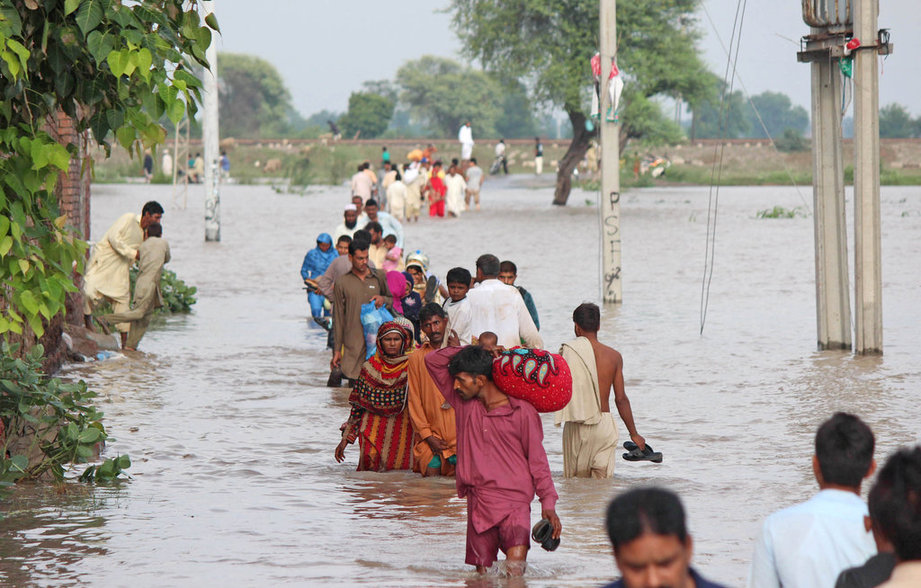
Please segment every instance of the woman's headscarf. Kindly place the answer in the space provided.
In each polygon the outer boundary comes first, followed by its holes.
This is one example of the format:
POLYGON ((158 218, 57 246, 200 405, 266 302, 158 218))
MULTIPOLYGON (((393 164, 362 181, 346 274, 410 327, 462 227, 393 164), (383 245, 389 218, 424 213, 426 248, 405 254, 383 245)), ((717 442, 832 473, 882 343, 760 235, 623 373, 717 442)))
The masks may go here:
POLYGON ((351 404, 382 416, 393 416, 402 412, 405 407, 407 392, 407 374, 408 358, 413 346, 413 335, 406 327, 394 321, 387 321, 380 326, 377 336, 377 349, 374 355, 363 364, 360 375, 349 398, 351 404), (396 332, 403 340, 397 356, 391 357, 384 355, 380 341, 384 336, 396 332))
POLYGON ((394 271, 389 271, 386 275, 386 280, 393 299, 392 306, 399 314, 403 314, 402 298, 406 295, 408 289, 406 280, 402 272, 394 271))

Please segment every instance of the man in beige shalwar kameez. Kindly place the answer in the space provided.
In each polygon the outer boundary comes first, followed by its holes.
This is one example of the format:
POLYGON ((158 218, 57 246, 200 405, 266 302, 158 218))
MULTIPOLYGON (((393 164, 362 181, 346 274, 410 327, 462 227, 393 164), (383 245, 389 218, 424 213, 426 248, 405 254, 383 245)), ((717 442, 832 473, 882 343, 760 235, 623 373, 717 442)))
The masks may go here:
POLYGON ((600 311, 596 304, 584 303, 574 311, 573 316, 576 339, 563 344, 560 353, 569 365, 573 380, 572 398, 567 406, 555 414, 555 424, 564 426, 563 437, 564 477, 609 478, 613 476, 618 440, 618 431, 609 407, 610 390, 614 388, 615 404, 631 438, 641 449, 645 448, 645 439, 637 433, 629 400, 624 391, 621 353, 600 343, 597 338, 600 322, 600 311))
POLYGON ((330 364, 331 369, 340 368, 343 375, 351 381, 359 377, 365 358, 366 347, 364 331, 361 321, 361 305, 373 301, 379 309, 383 304, 391 308, 392 300, 384 272, 371 269, 368 265, 368 253, 369 243, 362 239, 354 239, 349 246, 349 258, 352 264, 352 270, 335 280, 333 288, 333 331, 334 337, 333 354, 330 364))
POLYGON ((167 241, 161 237, 162 229, 160 223, 153 223, 145 229, 147 236, 139 248, 139 271, 135 286, 134 301, 133 307, 130 311, 104 315, 101 319, 110 322, 129 322, 131 326, 128 332, 127 340, 123 347, 129 350, 136 350, 139 342, 143 336, 156 309, 164 305, 160 285, 163 267, 170 259, 170 250, 167 241))
MULTIPOLYGON (((150 224, 160 223, 163 213, 163 207, 153 200, 143 206, 141 216, 130 213, 124 214, 108 229, 103 237, 95 245, 84 278, 84 316, 86 327, 92 330, 92 314, 95 306, 104 300, 108 300, 116 313, 126 312, 130 310, 130 286, 129 271, 131 266, 139 257, 138 250, 144 239, 144 231, 150 224)), ((128 331, 131 325, 127 323, 120 323, 115 326, 120 331, 122 347, 126 345, 128 331)))

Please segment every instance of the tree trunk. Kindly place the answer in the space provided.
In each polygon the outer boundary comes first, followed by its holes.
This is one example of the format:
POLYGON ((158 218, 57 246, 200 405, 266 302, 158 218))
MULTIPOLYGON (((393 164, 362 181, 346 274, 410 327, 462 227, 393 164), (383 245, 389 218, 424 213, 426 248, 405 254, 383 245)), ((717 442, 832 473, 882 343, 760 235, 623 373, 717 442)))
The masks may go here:
POLYGON ((555 193, 553 205, 565 206, 571 191, 572 172, 583 158, 589 147, 591 138, 595 135, 595 131, 589 132, 585 129, 586 118, 580 109, 567 109, 573 130, 573 138, 567 151, 559 163, 555 193))

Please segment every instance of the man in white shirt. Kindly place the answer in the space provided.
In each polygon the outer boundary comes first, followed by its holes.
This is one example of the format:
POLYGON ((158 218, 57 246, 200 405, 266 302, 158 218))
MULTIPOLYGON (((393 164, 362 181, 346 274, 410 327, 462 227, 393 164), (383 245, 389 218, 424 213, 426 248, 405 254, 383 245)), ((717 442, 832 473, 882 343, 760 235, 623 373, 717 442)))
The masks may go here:
POLYGON ((470 325, 451 326, 458 332, 465 330, 477 337, 485 331, 493 331, 497 336, 499 345, 509 348, 523 344, 532 348, 543 348, 543 342, 518 290, 498 280, 500 261, 495 255, 483 254, 476 260, 476 286, 468 292, 467 297, 470 313, 470 325))
POLYGON ((363 226, 358 224, 358 212, 355 205, 351 203, 345 206, 343 215, 344 219, 335 229, 332 238, 334 242, 338 242, 339 238, 344 235, 352 237, 356 231, 363 226))
POLYGON ((776 512, 766 518, 756 542, 748 584, 749 588, 811 588, 833 585, 841 570, 861 564, 877 552, 874 540, 863 524, 868 509, 860 497, 861 482, 872 475, 877 465, 873 459, 874 439, 871 429, 856 416, 844 413, 837 413, 819 427, 815 440, 815 454, 813 458, 813 471, 821 491, 807 501, 776 512))
POLYGON ((370 222, 377 222, 381 225, 383 235, 392 234, 396 236, 397 240, 396 246, 402 249, 404 246, 404 233, 402 225, 394 216, 386 212, 380 210, 378 202, 372 198, 365 203, 364 212, 358 217, 357 222, 359 227, 363 228, 370 222))
POLYGON ((461 155, 461 159, 466 161, 471 158, 474 145, 474 141, 472 135, 471 123, 468 120, 460 129, 458 135, 458 140, 461 144, 462 150, 461 155))

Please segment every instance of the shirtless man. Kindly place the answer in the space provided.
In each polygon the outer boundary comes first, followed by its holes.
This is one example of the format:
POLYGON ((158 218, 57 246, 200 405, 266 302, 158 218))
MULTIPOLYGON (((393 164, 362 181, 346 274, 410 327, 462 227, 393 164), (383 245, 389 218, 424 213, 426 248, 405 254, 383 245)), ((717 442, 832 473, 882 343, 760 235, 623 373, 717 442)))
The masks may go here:
POLYGON ((564 422, 563 439, 564 477, 608 478, 613 476, 618 437, 617 427, 610 413, 610 390, 614 388, 614 404, 633 441, 642 450, 646 449, 645 439, 636 431, 630 402, 624 391, 623 360, 620 352, 599 342, 597 336, 600 325, 600 311, 597 305, 583 302, 573 313, 575 340, 563 344, 560 352, 569 365, 573 376, 573 394, 570 403, 554 416, 557 426, 564 422))

